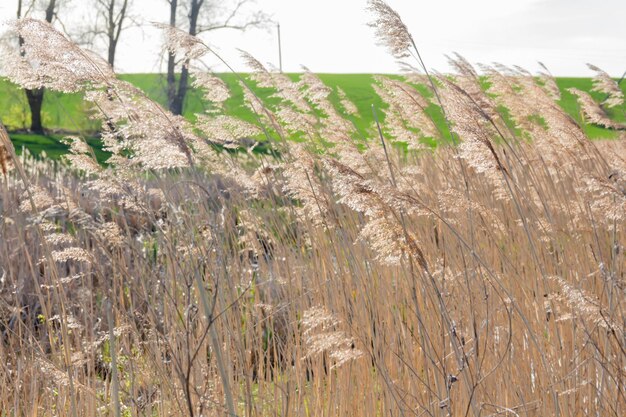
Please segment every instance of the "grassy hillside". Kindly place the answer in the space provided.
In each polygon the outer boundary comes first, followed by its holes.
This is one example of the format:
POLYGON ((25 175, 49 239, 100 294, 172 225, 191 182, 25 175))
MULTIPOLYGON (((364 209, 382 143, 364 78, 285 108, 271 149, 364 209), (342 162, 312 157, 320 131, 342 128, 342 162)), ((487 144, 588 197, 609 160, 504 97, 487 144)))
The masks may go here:
MULTIPOLYGON (((98 129, 98 123, 90 119, 88 106, 83 102, 81 94, 63 94, 49 91, 45 94, 43 117, 45 126, 52 131, 50 136, 31 135, 24 133, 15 133, 11 136, 17 148, 25 146, 38 155, 43 149, 50 157, 57 157, 65 152, 66 148, 60 140, 65 132, 75 132, 90 138, 98 129)), ((372 86, 374 80, 372 74, 321 74, 320 77, 325 84, 334 89, 342 88, 358 108, 359 113, 357 117, 353 117, 353 122, 362 135, 366 136, 373 123, 371 106, 384 109, 385 105, 376 94, 372 86)), ((30 117, 26 100, 22 91, 7 80, 0 79, 0 118, 9 129, 15 132, 24 131, 28 126, 30 117)), ((243 92, 238 82, 238 76, 231 73, 219 74, 231 89, 231 97, 225 103, 225 113, 252 122, 256 121, 255 115, 243 104, 243 92)), ((145 91, 149 97, 166 106, 165 83, 165 76, 158 74, 126 74, 119 76, 145 91)), ((562 98, 559 104, 573 117, 580 122, 581 118, 576 98, 566 90, 572 87, 589 92, 593 83, 590 78, 558 78, 557 82, 562 92, 562 98)), ((185 105, 185 117, 194 120, 195 114, 202 113, 207 110, 206 104, 202 99, 202 91, 191 89, 185 105)), ((609 138, 617 136, 614 131, 592 125, 585 125, 585 130, 590 138, 609 138)), ((626 120, 624 108, 610 111, 610 117, 621 122, 626 120)), ((256 92, 265 102, 274 93, 271 89, 256 88, 256 92)), ((592 92, 592 96, 597 99, 603 98, 598 93, 592 92)), ((332 95, 331 100, 338 101, 338 95, 332 95)), ((297 79, 299 74, 289 74, 293 79, 297 79)), ((435 120, 441 119, 438 114, 433 114, 435 120)), ((380 111, 380 118, 384 122, 384 114, 380 111)), ((622 87, 626 93, 626 83, 622 87)), ((438 120, 443 129, 443 121, 438 120)), ((97 146, 97 140, 92 142, 97 146)))

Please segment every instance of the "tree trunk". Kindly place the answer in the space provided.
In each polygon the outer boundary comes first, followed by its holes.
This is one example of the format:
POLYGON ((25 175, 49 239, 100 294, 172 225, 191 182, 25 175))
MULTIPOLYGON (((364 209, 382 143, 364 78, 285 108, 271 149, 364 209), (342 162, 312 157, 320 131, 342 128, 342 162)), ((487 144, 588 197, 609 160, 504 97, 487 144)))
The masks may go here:
POLYGON ((54 18, 56 7, 56 0, 50 0, 46 9, 45 15, 45 19, 48 23, 52 23, 53 18, 54 18))
POLYGON ((116 51, 117 41, 111 40, 110 40, 108 48, 108 62, 112 69, 114 66, 116 51))
POLYGON ((123 1, 119 10, 116 15, 116 5, 118 5, 117 0, 109 0, 107 12, 107 28, 108 50, 108 62, 112 69, 114 68, 116 52, 117 47, 126 18, 129 4, 129 0, 123 0, 123 1))
POLYGON ((188 87, 189 71, 186 66, 182 68, 178 84, 178 88, 171 104, 170 110, 173 114, 178 115, 182 115, 184 108, 184 102, 186 95, 188 87))
MULTIPOLYGON (((167 75, 167 87, 168 107, 173 113, 174 102, 176 95, 176 84, 175 73, 176 55, 168 52, 167 75)), ((176 20, 177 8, 178 4, 177 0, 170 0, 170 26, 175 27, 176 25, 176 20)))
MULTIPOLYGON (((45 90, 42 88, 31 90, 25 88, 25 92, 31 113, 31 131, 34 133, 43 134, 44 132, 41 113, 42 109, 44 94, 45 90)), ((51 24, 54 17, 56 6, 56 0, 50 0, 46 9, 45 16, 45 20, 51 24)), ((21 0, 18 4, 18 18, 21 18, 21 12, 22 4, 21 0)), ((23 40, 20 36, 19 42, 21 47, 23 44, 23 40)))
MULTIPOLYGON (((178 86, 176 86, 174 73, 175 67, 175 56, 170 55, 168 61, 168 89, 169 107, 171 112, 176 115, 182 115, 184 110, 184 103, 186 95, 188 91, 189 81, 189 61, 184 62, 178 82, 178 86)), ((192 37, 197 35, 197 26, 200 10, 205 0, 191 0, 191 7, 189 13, 189 33, 192 37)), ((172 21, 172 16, 174 16, 174 24, 175 22, 175 11, 170 11, 174 14, 170 16, 170 24, 172 21)), ((172 5, 178 0, 172 0, 172 5)))
POLYGON ((41 112, 45 90, 42 88, 38 89, 33 90, 27 89, 25 91, 31 112, 31 132, 39 134, 43 134, 44 132, 41 115, 41 112))
POLYGON ((109 65, 113 68, 114 67, 115 53, 115 22, 114 18, 115 8, 115 1, 111 0, 108 5, 108 20, 107 24, 108 50, 108 61, 109 65))

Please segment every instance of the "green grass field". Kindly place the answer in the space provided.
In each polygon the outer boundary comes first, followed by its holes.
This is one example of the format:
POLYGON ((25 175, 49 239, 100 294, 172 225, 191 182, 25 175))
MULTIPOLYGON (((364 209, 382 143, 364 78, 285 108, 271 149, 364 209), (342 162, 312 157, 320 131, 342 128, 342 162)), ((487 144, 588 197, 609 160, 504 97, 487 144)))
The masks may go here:
MULTIPOLYGON (((44 151, 52 158, 57 158, 68 150, 61 140, 66 132, 73 132, 88 138, 90 143, 94 145, 98 156, 103 158, 107 155, 98 147, 98 140, 93 137, 99 126, 98 122, 90 119, 88 106, 83 102, 81 94, 64 94, 46 91, 43 114, 44 124, 51 132, 48 136, 32 135, 24 132, 29 125, 29 112, 27 103, 23 92, 7 80, 0 79, 0 119, 12 132, 11 137, 19 152, 24 146, 36 155, 44 151)), ((373 124, 372 105, 379 109, 387 107, 376 94, 372 86, 374 80, 372 74, 318 74, 323 82, 333 89, 341 87, 358 108, 359 114, 352 120, 361 134, 366 137, 373 124)), ((255 123, 255 116, 243 103, 243 91, 238 82, 238 76, 231 73, 219 74, 231 90, 231 96, 225 103, 225 113, 255 123)), ((119 76, 145 91, 150 98, 164 105, 166 101, 165 88, 165 77, 160 74, 126 74, 119 76)), ((562 92, 562 98, 559 103, 572 117, 581 122, 579 107, 574 96, 565 90, 571 87, 590 92, 592 81, 588 78, 558 78, 557 82, 562 92)), ((193 120, 196 114, 204 112, 207 108, 201 91, 190 89, 185 106, 185 117, 193 120)), ((590 138, 611 138, 617 136, 616 132, 593 125, 585 125, 584 129, 590 138)), ((269 97, 274 92, 270 89, 255 88, 256 93, 265 101, 273 101, 269 97)), ((612 119, 619 121, 626 121, 626 116, 623 108, 609 112, 612 119)), ((440 115, 435 113, 431 115, 442 125, 442 130, 445 131, 440 115)), ((603 99, 598 93, 592 92, 592 96, 599 100, 603 99)), ((335 94, 330 99, 337 102, 339 97, 335 94)), ((289 74, 294 79, 298 79, 299 74, 289 74)), ((380 119, 384 122, 384 113, 379 112, 380 119)), ((622 88, 626 93, 626 83, 622 83, 622 88)))

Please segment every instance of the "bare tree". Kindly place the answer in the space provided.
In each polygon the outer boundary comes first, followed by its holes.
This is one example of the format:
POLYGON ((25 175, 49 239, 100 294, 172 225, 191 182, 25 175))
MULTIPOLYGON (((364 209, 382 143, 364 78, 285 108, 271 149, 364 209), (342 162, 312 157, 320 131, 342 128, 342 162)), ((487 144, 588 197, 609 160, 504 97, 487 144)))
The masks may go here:
MULTIPOLYGON (((35 133, 44 133, 41 114, 45 90, 44 88, 38 88, 36 89, 25 89, 25 92, 31 113, 31 126, 30 130, 35 133)), ((59 1, 55 0, 47 0, 45 4, 45 20, 50 23, 56 18, 59 4, 59 1)), ((18 0, 17 18, 19 19, 27 15, 33 11, 35 6, 35 0, 30 0, 25 11, 23 0, 18 0)), ((20 48, 22 48, 24 40, 20 37, 19 42, 20 48)))
MULTIPOLYGON (((170 6, 170 25, 181 28, 183 25, 178 26, 177 17, 182 13, 186 13, 186 29, 191 36, 198 36, 204 33, 224 29, 244 30, 256 27, 263 27, 271 21, 264 12, 257 10, 248 13, 245 8, 255 2, 252 0, 237 0, 230 3, 219 0, 166 0, 170 6)), ((184 102, 189 86, 189 61, 178 62, 175 54, 169 52, 167 67, 167 84, 168 104, 170 111, 179 115, 183 113, 184 102), (178 64, 182 64, 180 75, 177 81, 175 72, 178 64)))
POLYGON ((130 19, 129 12, 133 2, 132 0, 93 0, 96 11, 96 16, 91 28, 86 31, 88 36, 92 37, 92 43, 94 38, 101 38, 105 40, 107 47, 107 60, 111 67, 114 67, 117 48, 122 31, 127 27, 126 25, 130 19))

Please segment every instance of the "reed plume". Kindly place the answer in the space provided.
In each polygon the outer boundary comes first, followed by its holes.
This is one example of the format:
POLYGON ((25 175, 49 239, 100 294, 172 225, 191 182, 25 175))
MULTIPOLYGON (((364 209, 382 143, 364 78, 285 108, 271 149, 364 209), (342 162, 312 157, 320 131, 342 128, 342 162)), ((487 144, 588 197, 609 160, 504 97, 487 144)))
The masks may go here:
POLYGON ((606 98, 602 103, 605 107, 611 108, 623 105, 624 103, 624 96, 623 92, 616 81, 611 78, 607 73, 595 65, 587 64, 590 69, 596 73, 593 79, 593 87, 592 91, 595 91, 606 94, 606 98))
POLYGON ((609 118, 605 111, 596 103, 590 94, 575 88, 571 88, 567 90, 572 94, 576 96, 582 112, 589 123, 594 124, 608 128, 620 130, 626 129, 626 125, 615 121, 609 118))
POLYGON ((368 4, 367 8, 371 13, 375 15, 375 20, 368 24, 375 29, 375 33, 380 43, 387 47, 392 55, 400 60, 410 55, 408 51, 412 44, 412 39, 409 31, 398 13, 382 0, 368 0, 368 4))

